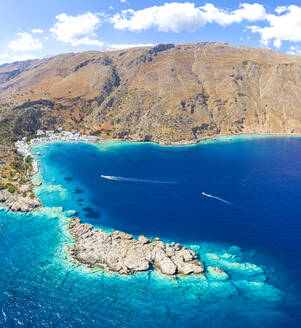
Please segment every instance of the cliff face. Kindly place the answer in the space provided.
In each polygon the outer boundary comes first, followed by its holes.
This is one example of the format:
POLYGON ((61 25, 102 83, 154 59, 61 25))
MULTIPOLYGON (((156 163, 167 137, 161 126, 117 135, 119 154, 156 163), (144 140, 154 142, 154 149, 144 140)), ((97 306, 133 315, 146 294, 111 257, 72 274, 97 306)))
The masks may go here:
POLYGON ((31 134, 33 129, 63 127, 106 137, 116 137, 137 140, 150 140, 160 142, 192 141, 202 137, 221 134, 254 133, 301 133, 301 57, 294 56, 263 49, 243 47, 232 47, 226 44, 210 43, 167 45, 110 52, 89 52, 74 54, 66 54, 46 59, 22 62, 0 66, 0 129, 18 136, 31 134))

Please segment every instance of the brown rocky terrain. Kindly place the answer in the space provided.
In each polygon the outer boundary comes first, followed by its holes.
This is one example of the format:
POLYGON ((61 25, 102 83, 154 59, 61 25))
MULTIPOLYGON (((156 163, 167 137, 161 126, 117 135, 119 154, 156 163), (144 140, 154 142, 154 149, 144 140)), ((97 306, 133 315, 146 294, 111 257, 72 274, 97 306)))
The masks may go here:
POLYGON ((301 57, 286 54, 260 48, 232 47, 226 44, 212 43, 195 43, 197 44, 165 45, 110 52, 99 52, 93 51, 75 54, 71 53, 44 59, 13 63, 0 66, 0 142, 9 138, 18 138, 34 134, 37 129, 63 127, 70 130, 74 128, 86 133, 106 137, 115 137, 136 140, 149 140, 169 143, 182 141, 191 142, 200 138, 222 134, 255 133, 301 133, 301 57))

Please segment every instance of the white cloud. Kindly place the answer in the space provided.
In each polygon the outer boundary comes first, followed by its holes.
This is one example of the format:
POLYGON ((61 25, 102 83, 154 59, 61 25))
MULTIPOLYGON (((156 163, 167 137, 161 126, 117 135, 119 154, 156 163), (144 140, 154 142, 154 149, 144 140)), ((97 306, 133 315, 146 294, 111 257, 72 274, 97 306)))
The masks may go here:
POLYGON ((261 44, 269 44, 272 40, 275 47, 279 48, 283 41, 288 41, 296 43, 301 41, 301 7, 294 5, 284 7, 277 7, 275 10, 278 15, 271 14, 267 14, 266 18, 268 25, 263 27, 257 26, 249 26, 249 29, 254 33, 259 33, 261 37, 261 44))
POLYGON ((252 4, 243 3, 239 5, 239 9, 230 12, 216 8, 213 4, 207 4, 199 9, 203 9, 203 11, 207 21, 211 23, 215 22, 216 23, 223 26, 230 25, 234 23, 241 23, 244 19, 251 22, 253 21, 264 20, 266 16, 265 8, 261 5, 256 3, 252 4))
POLYGON ((6 63, 10 63, 18 61, 23 61, 31 59, 36 59, 37 57, 33 55, 29 54, 24 54, 19 56, 17 55, 10 56, 9 54, 0 54, 0 65, 6 63))
POLYGON ((9 57, 9 54, 0 54, 0 59, 4 59, 9 57))
POLYGON ((299 46, 291 46, 290 49, 291 50, 287 53, 292 54, 296 55, 301 56, 301 47, 299 46))
POLYGON ((275 12, 278 12, 276 13, 280 14, 284 12, 287 11, 288 7, 286 6, 278 6, 277 8, 276 6, 275 12))
POLYGON ((94 14, 90 12, 76 16, 70 16, 64 13, 56 16, 57 21, 53 27, 50 30, 58 40, 66 43, 70 43, 72 46, 85 45, 95 46, 102 47, 104 43, 93 38, 96 36, 95 31, 102 25, 98 14, 94 14))
POLYGON ((123 30, 127 29, 131 31, 140 31, 152 28, 156 28, 160 31, 167 32, 179 32, 182 30, 195 30, 205 24, 206 22, 202 12, 192 3, 167 3, 162 6, 155 6, 136 11, 131 9, 123 11, 113 16, 112 21, 116 29, 123 30))
POLYGON ((127 1, 125 0, 120 0, 121 3, 125 3, 127 1))
POLYGON ((0 65, 1 65, 7 62, 9 57, 9 55, 4 53, 5 54, 0 54, 0 65))
POLYGON ((33 29, 32 32, 34 34, 42 34, 44 31, 41 29, 33 29))
POLYGON ((278 39, 276 39, 275 41, 274 39, 273 45, 278 49, 281 47, 282 43, 282 41, 278 39))
POLYGON ((42 49, 43 46, 40 40, 38 39, 34 39, 31 34, 24 32, 22 33, 18 33, 19 39, 9 42, 8 47, 10 49, 14 51, 19 51, 24 52, 30 50, 38 50, 42 49))
POLYGON ((184 30, 189 31, 194 31, 208 23, 216 23, 223 26, 235 23, 239 23, 244 20, 251 21, 264 20, 267 15, 263 6, 257 3, 251 4, 244 3, 240 5, 238 9, 234 11, 228 11, 217 8, 211 4, 207 4, 202 7, 196 7, 194 3, 180 3, 174 2, 172 3, 166 3, 161 6, 154 6, 139 10, 136 11, 131 9, 121 11, 121 12, 114 15, 111 20, 115 28, 121 30, 140 31, 155 28, 159 31, 176 33, 184 30))
POLYGON ((260 40, 260 45, 264 47, 268 47, 269 46, 269 42, 266 40, 260 40))
POLYGON ((29 54, 26 54, 18 56, 14 56, 10 57, 12 58, 12 61, 23 61, 32 59, 36 59, 37 57, 37 56, 29 54))
POLYGON ((112 50, 120 50, 132 48, 139 47, 143 47, 154 46, 154 44, 111 44, 108 48, 112 50))
POLYGON ((267 47, 271 44, 279 50, 285 40, 296 43, 301 41, 301 6, 293 5, 276 7, 274 13, 267 13, 263 5, 259 3, 241 3, 237 9, 231 11, 218 8, 210 2, 198 8, 195 3, 187 2, 183 3, 177 2, 173 2, 158 6, 153 6, 140 10, 127 9, 115 14, 110 20, 116 30, 127 30, 137 32, 150 29, 156 29, 163 32, 172 32, 177 33, 183 31, 194 31, 202 27, 207 24, 214 23, 223 26, 227 26, 236 23, 262 21, 261 27, 256 24, 247 27, 253 33, 258 33, 260 36, 260 44, 267 47))

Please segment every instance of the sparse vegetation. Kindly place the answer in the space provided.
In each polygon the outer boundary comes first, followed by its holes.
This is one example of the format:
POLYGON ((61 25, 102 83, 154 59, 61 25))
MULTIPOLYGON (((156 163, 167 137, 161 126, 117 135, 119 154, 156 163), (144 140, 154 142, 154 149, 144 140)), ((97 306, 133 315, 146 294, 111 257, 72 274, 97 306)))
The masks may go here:
POLYGON ((14 185, 8 185, 7 187, 8 191, 12 194, 16 192, 15 191, 17 190, 17 187, 14 185))
MULTIPOLYGON (((13 194, 17 192, 20 193, 20 187, 28 181, 32 171, 32 165, 33 159, 31 156, 27 156, 24 161, 22 156, 12 149, 7 154, 8 159, 7 164, 1 167, 0 168, 1 175, 0 176, 0 190, 6 189, 13 194)), ((26 197, 23 191, 22 196, 26 197)))

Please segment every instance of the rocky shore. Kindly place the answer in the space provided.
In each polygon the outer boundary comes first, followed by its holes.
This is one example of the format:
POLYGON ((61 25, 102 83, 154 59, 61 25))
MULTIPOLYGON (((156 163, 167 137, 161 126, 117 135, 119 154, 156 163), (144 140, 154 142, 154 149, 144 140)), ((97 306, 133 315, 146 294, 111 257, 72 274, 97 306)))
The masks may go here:
POLYGON ((42 206, 42 205, 40 201, 36 196, 32 197, 28 196, 24 197, 23 196, 22 194, 12 194, 7 190, 0 190, 0 204, 1 204, 6 208, 14 212, 29 212, 42 206))
MULTIPOLYGON (((16 143, 17 150, 22 156, 24 162, 27 156, 29 156, 32 158, 31 167, 31 171, 26 174, 30 174, 25 176, 26 181, 23 185, 18 185, 18 188, 11 192, 7 189, 0 189, 0 204, 7 209, 16 212, 29 212, 42 206, 42 204, 36 196, 33 191, 33 187, 32 178, 38 173, 39 169, 38 162, 31 157, 30 146, 23 141, 21 141, 16 143)), ((20 180, 20 176, 17 180, 20 180)))
POLYGON ((168 244, 161 241, 157 238, 151 240, 143 236, 139 236, 136 240, 132 235, 117 231, 110 233, 104 231, 100 229, 95 229, 92 225, 81 223, 79 218, 72 217, 69 226, 69 231, 76 242, 70 249, 70 253, 74 261, 79 264, 84 264, 91 268, 101 267, 109 271, 125 275, 134 274, 132 273, 147 271, 155 269, 166 275, 176 275, 203 274, 204 270, 204 266, 197 256, 194 251, 175 243, 168 244))

